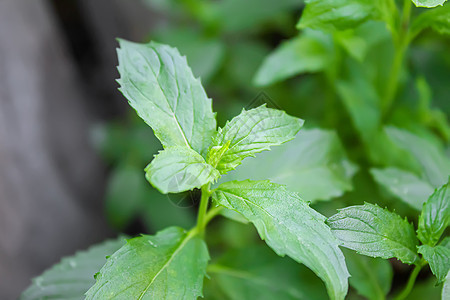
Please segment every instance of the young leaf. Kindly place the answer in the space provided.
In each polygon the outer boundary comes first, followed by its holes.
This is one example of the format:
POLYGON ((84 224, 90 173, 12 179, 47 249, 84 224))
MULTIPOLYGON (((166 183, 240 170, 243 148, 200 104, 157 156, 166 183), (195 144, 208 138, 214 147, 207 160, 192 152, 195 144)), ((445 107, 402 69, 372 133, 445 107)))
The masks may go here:
POLYGON ((349 207, 339 210, 339 212, 328 219, 327 223, 335 235, 342 243, 344 247, 355 250, 361 254, 373 257, 380 257, 385 259, 395 257, 408 264, 413 264, 418 260, 418 256, 416 252, 416 247, 418 243, 413 226, 396 214, 372 204, 367 203, 363 205, 349 207))
POLYGON ((295 299, 310 300, 322 300, 327 298, 323 283, 311 271, 288 258, 280 258, 269 249, 261 244, 257 246, 249 246, 241 249, 229 251, 214 264, 209 265, 207 269, 212 281, 216 282, 221 291, 231 300, 251 299, 266 300, 291 300, 295 299))
POLYGON ((412 173, 395 168, 377 169, 373 168, 371 172, 375 180, 380 184, 389 190, 392 194, 396 196, 412 207, 420 211, 423 205, 434 190, 432 186, 427 181, 420 178, 412 173))
POLYGON ((95 245, 84 251, 81 251, 72 256, 64 258, 50 269, 46 271, 41 275, 32 280, 32 285, 25 290, 20 297, 20 300, 51 299, 83 299, 86 291, 95 283, 94 274, 103 266, 106 261, 106 256, 112 254, 125 244, 125 237, 120 237, 115 240, 111 240, 95 245))
POLYGON ((199 80, 194 77, 185 58, 181 56, 177 50, 168 46, 154 42, 146 44, 138 44, 119 39, 120 47, 118 51, 119 65, 118 69, 121 77, 118 81, 121 87, 120 89, 131 105, 142 119, 152 128, 164 147, 177 146, 184 146, 192 149, 202 154, 207 150, 216 127, 215 115, 212 111, 212 105, 211 100, 207 98, 206 94, 199 80))
POLYGON ((319 31, 308 30, 297 37, 284 42, 272 53, 265 59, 255 76, 254 83, 258 86, 263 86, 271 84, 301 73, 308 72, 315 72, 323 70, 330 64, 333 54, 333 43, 331 37, 319 31))
POLYGON ((425 175, 429 182, 435 187, 439 187, 446 183, 450 174, 450 159, 445 154, 443 149, 425 139, 404 130, 398 129, 394 127, 387 127, 386 132, 391 139, 401 148, 411 153, 415 157, 422 167, 425 175))
POLYGON ((412 0, 416 7, 421 7, 432 8, 437 6, 441 6, 448 0, 412 0))
POLYGON ((435 245, 444 231, 450 223, 450 183, 447 183, 433 193, 424 205, 419 220, 417 234, 421 242, 432 246, 435 245))
POLYGON ((349 280, 350 285, 354 287, 359 294, 371 300, 385 299, 385 297, 388 293, 390 289, 393 276, 392 268, 389 261, 378 258, 372 258, 360 255, 350 250, 344 251, 344 252, 348 268, 351 276, 349 280))
POLYGON ((191 233, 186 233, 182 228, 170 227, 152 236, 145 235, 128 240, 126 244, 109 258, 104 266, 96 276, 96 283, 86 294, 86 299, 107 299, 119 296, 124 299, 195 299, 202 296, 202 287, 209 255, 206 245, 203 240, 191 233))
POLYGON ((304 264, 318 275, 325 282, 330 299, 344 299, 348 286, 347 279, 349 275, 345 263, 343 254, 339 248, 336 240, 330 230, 325 224, 325 217, 313 210, 295 193, 287 191, 285 187, 268 181, 253 181, 247 180, 227 182, 221 185, 213 192, 213 199, 219 204, 233 210, 237 211, 254 224, 261 238, 280 256, 287 255, 299 262, 304 264))
POLYGON ((298 192, 305 201, 327 200, 333 197, 341 196, 344 192, 352 189, 351 179, 356 171, 356 167, 347 157, 344 149, 336 133, 332 131, 317 129, 302 129, 297 135, 295 139, 270 151, 258 154, 255 159, 248 159, 244 165, 222 177, 219 182, 250 179, 255 180, 263 180, 268 179, 276 183, 285 184, 289 190, 298 192))
POLYGON ((219 172, 215 168, 208 164, 202 156, 193 150, 185 147, 170 147, 160 152, 145 169, 146 173, 146 177, 149 182, 163 194, 172 193, 177 193, 198 188, 210 182, 217 180, 220 176, 219 172))
POLYGON ((219 129, 213 140, 212 147, 219 147, 230 143, 228 148, 218 160, 217 169, 223 174, 234 169, 241 164, 243 159, 265 150, 269 150, 271 146, 279 145, 288 141, 292 140, 303 125, 303 120, 288 115, 284 112, 279 110, 268 108, 264 105, 248 111, 244 110, 237 116, 227 123, 224 127, 219 129))
POLYGON ((438 280, 438 284, 444 281, 450 269, 450 248, 438 245, 433 247, 428 245, 423 245, 418 247, 418 252, 422 254, 425 260, 429 263, 432 273, 436 276, 438 280))
POLYGON ((309 28, 331 31, 336 30, 341 30, 353 28, 369 19, 375 19, 378 15, 378 11, 375 5, 377 1, 363 0, 306 0, 306 6, 299 22, 297 25, 298 29, 309 28))

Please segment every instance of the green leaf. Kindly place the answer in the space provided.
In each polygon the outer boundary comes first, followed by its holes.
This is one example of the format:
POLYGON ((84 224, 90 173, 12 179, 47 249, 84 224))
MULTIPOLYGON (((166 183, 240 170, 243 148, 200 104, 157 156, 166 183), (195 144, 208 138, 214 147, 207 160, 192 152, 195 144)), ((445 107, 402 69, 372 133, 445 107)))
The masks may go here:
POLYGON ((125 237, 120 237, 115 240, 111 240, 95 245, 84 251, 81 251, 72 256, 64 258, 50 269, 46 271, 41 275, 32 280, 32 285, 25 290, 20 297, 21 300, 50 299, 84 299, 84 293, 95 283, 94 274, 103 266, 106 261, 106 256, 112 254, 125 244, 125 237))
POLYGON ((140 44, 119 40, 120 46, 118 50, 119 64, 118 69, 121 77, 118 81, 121 87, 120 89, 131 105, 142 119, 152 128, 164 147, 179 146, 185 146, 203 154, 209 146, 216 127, 215 115, 212 111, 212 101, 208 99, 200 81, 193 76, 185 58, 181 56, 177 50, 168 46, 154 42, 146 44, 140 44))
POLYGON ((186 56, 194 75, 200 77, 204 83, 209 81, 217 72, 220 68, 224 60, 225 54, 225 44, 220 40, 215 38, 207 37, 204 33, 199 31, 195 28, 185 27, 175 27, 175 26, 159 30, 152 34, 153 39, 155 39, 161 42, 175 47, 186 56))
POLYGON ((418 260, 418 256, 416 252, 416 247, 418 243, 413 226, 405 219, 396 214, 372 204, 366 203, 364 205, 352 206, 339 210, 339 212, 328 219, 327 223, 337 238, 341 241, 343 246, 356 251, 361 254, 373 257, 380 257, 385 259, 395 257, 401 260, 403 263, 412 264, 418 260))
POLYGON ((255 299, 262 300, 270 300, 274 299, 281 300, 295 299, 314 300, 321 300, 327 298, 323 284, 313 273, 304 267, 297 264, 289 258, 281 258, 277 256, 267 247, 262 246, 251 246, 236 250, 229 251, 214 264, 208 266, 208 273, 211 277, 211 281, 215 281, 218 285, 221 291, 231 300, 255 299))
POLYGON ((308 28, 318 29, 330 31, 347 29, 356 27, 358 25, 370 19, 375 19, 378 15, 378 11, 375 5, 376 1, 364 0, 306 0, 306 6, 297 26, 299 29, 308 28))
POLYGON ((431 246, 435 245, 444 231, 450 223, 450 183, 448 183, 435 191, 429 198, 423 207, 419 220, 417 234, 422 243, 431 245, 431 246))
POLYGON ((146 190, 148 183, 144 180, 142 169, 137 168, 129 165, 120 165, 115 169, 114 169, 109 179, 105 193, 105 205, 106 215, 110 224, 119 229, 124 229, 139 212, 147 190, 146 190))
POLYGON ((265 86, 285 79, 295 75, 307 72, 316 72, 324 70, 330 64, 333 57, 333 43, 331 37, 319 31, 309 30, 304 32, 299 36, 284 42, 279 46, 264 60, 254 79, 254 84, 258 86, 265 86))
POLYGON ((242 161, 246 157, 253 156, 257 153, 266 150, 270 150, 271 146, 281 145, 283 143, 292 140, 303 125, 303 120, 288 115, 284 112, 279 110, 268 108, 264 105, 248 111, 244 110, 237 116, 227 123, 224 127, 219 129, 213 140, 212 147, 218 147, 223 146, 230 142, 228 149, 224 152, 216 168, 223 174, 236 168, 242 161))
POLYGON ((418 247, 418 252, 422 254, 425 260, 429 263, 432 273, 436 276, 438 280, 438 284, 442 283, 449 272, 450 268, 450 248, 445 247, 439 245, 434 247, 427 245, 423 245, 418 247))
POLYGON ((377 169, 373 168, 371 172, 375 180, 381 185, 388 189, 391 193, 399 198, 412 207, 420 211, 423 205, 434 190, 432 186, 426 181, 416 176, 415 174, 395 168, 377 169))
POLYGON ((448 0, 412 0, 416 7, 421 7, 432 8, 437 6, 441 6, 448 0))
POLYGON ((344 149, 336 133, 332 131, 317 129, 302 129, 297 135, 295 139, 290 142, 275 148, 267 152, 258 154, 256 158, 246 160, 244 165, 222 177, 219 182, 250 179, 255 180, 269 179, 273 182, 286 185, 289 190, 297 192, 307 201, 326 200, 340 196, 345 192, 353 189, 351 180, 356 170, 356 166, 348 160, 344 149))
POLYGON ((213 199, 219 204, 233 210, 237 211, 254 224, 261 238, 280 256, 287 255, 299 262, 304 264, 318 275, 325 282, 330 299, 344 299, 348 286, 347 282, 348 274, 343 255, 339 248, 336 240, 330 230, 325 224, 325 217, 312 209, 295 193, 287 191, 285 187, 268 181, 253 181, 248 180, 227 182, 221 185, 213 192, 213 199))
POLYGON ((386 132, 394 143, 401 148, 409 152, 415 157, 422 167, 424 175, 431 184, 435 187, 439 187, 446 183, 450 174, 450 159, 446 156, 442 147, 432 143, 428 140, 413 134, 405 130, 403 130, 393 127, 387 127, 386 132))
POLYGON ((146 177, 149 182, 163 194, 172 193, 177 193, 198 188, 219 178, 220 174, 215 168, 208 164, 202 156, 193 150, 185 147, 170 147, 160 152, 145 169, 146 173, 146 177))
POLYGON ((443 285, 441 299, 444 300, 450 299, 450 271, 447 275, 443 285))
POLYGON ((431 28, 437 32, 443 34, 450 35, 450 4, 446 4, 441 7, 434 8, 426 11, 420 14, 413 22, 411 26, 411 31, 414 36, 421 32, 424 28, 431 28))
POLYGON ((371 300, 385 299, 385 295, 387 295, 390 289, 393 276, 392 268, 389 261, 378 258, 372 258, 360 255, 352 251, 344 251, 346 262, 351 276, 349 280, 350 285, 354 287, 359 294, 371 300))
POLYGON ((123 299, 195 299, 202 295, 202 287, 209 255, 206 245, 202 239, 192 233, 186 233, 182 228, 170 227, 152 236, 145 235, 128 240, 126 244, 109 258, 104 266, 96 276, 96 283, 86 294, 86 299, 108 299, 119 296, 123 299))

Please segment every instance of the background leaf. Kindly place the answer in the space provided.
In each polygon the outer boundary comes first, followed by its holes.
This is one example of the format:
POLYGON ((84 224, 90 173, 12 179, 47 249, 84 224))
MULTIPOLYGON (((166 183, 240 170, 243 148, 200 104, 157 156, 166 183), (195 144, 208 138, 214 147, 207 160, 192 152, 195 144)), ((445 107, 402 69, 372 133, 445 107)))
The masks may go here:
POLYGON ((374 1, 366 0, 306 0, 306 5, 297 27, 299 28, 309 28, 327 30, 341 30, 349 28, 353 28, 358 25, 369 19, 375 18, 377 16, 378 12, 374 1))
POLYGON ((111 240, 92 246, 87 250, 78 252, 72 256, 63 258, 58 264, 56 264, 41 275, 33 279, 32 285, 25 290, 20 297, 21 300, 50 299, 84 299, 84 294, 95 282, 94 276, 104 264, 106 261, 106 256, 112 254, 125 244, 125 237, 120 237, 115 240, 111 240))
POLYGON ((234 300, 255 299, 267 300, 276 299, 285 300, 289 299, 320 300, 327 298, 323 284, 311 271, 295 263, 290 258, 281 258, 277 256, 265 246, 259 245, 255 245, 244 248, 231 250, 221 257, 214 263, 208 267, 208 274, 211 276, 210 281, 216 281, 221 291, 230 299, 234 300))
POLYGON ((413 3, 418 7, 425 7, 430 8, 442 5, 448 0, 412 0, 413 3))
POLYGON ((292 191, 298 192, 304 200, 313 202, 317 200, 326 200, 340 196, 345 192, 352 189, 351 179, 356 171, 356 166, 349 161, 336 133, 332 131, 317 129, 302 129, 297 135, 295 139, 268 152, 258 154, 255 159, 247 159, 244 164, 237 169, 221 177, 220 182, 249 179, 256 180, 269 179, 275 183, 284 184, 292 191))
POLYGON ((215 115, 212 111, 212 105, 211 100, 207 98, 206 94, 199 80, 194 77, 186 61, 175 48, 153 42, 146 44, 140 44, 119 40, 121 48, 117 50, 119 59, 119 71, 121 78, 117 81, 122 85, 120 89, 131 105, 142 119, 152 128, 164 147, 177 146, 186 146, 202 154, 208 147, 216 127, 215 115))
POLYGON ((288 78, 295 75, 307 72, 315 72, 324 70, 331 62, 333 54, 333 43, 330 36, 319 31, 305 30, 306 31, 296 37, 281 43, 270 55, 266 57, 254 78, 254 83, 259 86, 265 86, 288 78))
POLYGON ((361 254, 373 257, 380 257, 385 259, 395 257, 408 264, 413 264, 418 260, 418 256, 416 252, 416 247, 418 243, 413 226, 396 214, 372 204, 367 203, 363 205, 347 207, 339 210, 339 212, 328 219, 327 223, 337 238, 341 241, 343 246, 356 251, 361 254))
POLYGON ((371 172, 375 180, 381 185, 385 187, 393 194, 415 209, 420 211, 423 205, 431 194, 433 193, 434 189, 427 181, 410 172, 404 171, 397 168, 387 168, 385 169, 371 169, 371 172))
POLYGON ((202 295, 202 287, 209 255, 205 242, 195 235, 186 233, 183 229, 176 227, 170 227, 152 236, 145 235, 128 240, 126 244, 109 258, 104 266, 96 276, 96 283, 86 294, 86 299, 103 299, 119 296, 126 299, 194 299, 202 295))
POLYGON ((268 108, 264 105, 257 108, 246 111, 244 110, 237 116, 227 123, 224 127, 219 129, 213 140, 212 147, 222 146, 229 142, 231 143, 223 155, 217 166, 217 168, 222 174, 234 169, 239 165, 244 158, 256 155, 254 154, 265 150, 269 150, 271 146, 279 145, 288 141, 292 140, 303 125, 303 120, 288 115, 284 112, 279 110, 268 108))
POLYGON ((280 256, 287 255, 311 269, 324 281, 331 299, 344 299, 347 292, 347 282, 348 274, 343 255, 338 247, 337 242, 330 230, 325 224, 325 217, 313 210, 295 193, 287 191, 283 186, 265 181, 253 181, 248 180, 240 182, 234 181, 225 183, 219 186, 213 193, 213 199, 219 204, 233 210, 237 211, 254 224, 261 238, 280 256))
POLYGON ((360 255, 352 251, 346 250, 344 252, 350 275, 349 281, 350 285, 356 289, 359 294, 371 300, 385 299, 385 297, 388 293, 390 289, 393 276, 393 271, 389 261, 378 258, 373 258, 360 255))
POLYGON ((219 178, 220 174, 215 168, 208 164, 202 156, 193 150, 185 147, 170 147, 160 152, 145 169, 146 173, 146 177, 149 182, 163 194, 172 193, 178 193, 200 187, 219 178))
POLYGON ((438 240, 450 223, 450 184, 447 183, 432 194, 423 207, 421 215, 419 217, 419 221, 417 233, 419 238, 424 244, 435 245, 438 240))

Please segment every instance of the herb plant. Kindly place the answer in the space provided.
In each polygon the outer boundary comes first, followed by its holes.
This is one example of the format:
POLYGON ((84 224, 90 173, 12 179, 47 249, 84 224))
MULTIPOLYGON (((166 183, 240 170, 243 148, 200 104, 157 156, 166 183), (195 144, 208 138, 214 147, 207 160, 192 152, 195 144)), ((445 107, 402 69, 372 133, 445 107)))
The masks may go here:
MULTIPOLYGON (((211 102, 199 80, 193 74, 186 61, 175 48, 154 42, 140 44, 119 40, 120 89, 138 115, 153 131, 163 148, 145 169, 145 178, 162 194, 173 195, 195 190, 200 193, 196 224, 189 230, 190 218, 171 207, 171 219, 165 220, 167 224, 183 221, 184 228, 171 226, 152 235, 109 241, 68 258, 35 279, 32 286, 23 293, 22 299, 71 298, 106 299, 195 299, 203 295, 208 299, 323 299, 325 289, 330 299, 354 298, 355 292, 368 299, 421 299, 433 296, 413 292, 420 271, 429 267, 435 278, 430 285, 443 285, 441 299, 450 299, 450 240, 447 229, 450 221, 450 161, 444 145, 450 141, 450 129, 445 113, 431 106, 431 82, 449 77, 424 75, 412 67, 412 56, 430 29, 444 35, 450 32, 450 5, 440 1, 422 1, 308 0, 297 25, 298 35, 283 43, 263 61, 253 80, 254 84, 280 97, 289 112, 314 116, 316 124, 336 130, 302 129, 303 120, 264 105, 245 110, 218 129, 211 102), (390 293, 394 265, 400 262, 412 266, 406 282, 390 293), (254 234, 242 223, 252 223, 259 236, 275 254, 254 242, 244 241, 254 234), (217 225, 218 215, 231 219, 237 227, 227 235, 217 225), (233 241, 240 246, 222 252, 215 249, 233 241), (326 104, 316 117, 313 107, 319 100, 326 104), (317 282, 298 263, 312 270, 323 282, 317 282), (294 100, 302 97, 308 100, 305 105, 294 100)), ((195 73, 207 78, 207 85, 224 92, 222 85, 233 86, 229 77, 236 77, 239 84, 223 94, 231 98, 250 79, 237 72, 218 68, 229 33, 269 14, 258 3, 255 20, 238 16, 241 1, 187 1, 181 3, 146 0, 153 5, 161 5, 180 16, 184 10, 203 27, 203 35, 193 30, 159 33, 160 40, 173 41, 186 51, 195 73), (226 10, 236 9, 227 19, 226 10)), ((111 194, 117 214, 124 215, 122 226, 131 219, 131 210, 145 214, 153 208, 141 207, 144 196, 140 163, 155 151, 155 145, 146 145, 135 128, 124 151, 112 154, 117 158, 128 152, 141 153, 138 162, 127 157, 114 181, 116 189, 111 194)), ((295 5, 295 1, 282 0, 278 12, 295 5)), ((442 91, 434 98, 448 99, 442 91)), ((154 209, 151 218, 158 218, 159 211, 154 209)), ((245 67, 246 58, 238 60, 245 67)), ((118 150, 115 143, 108 150, 118 150)))

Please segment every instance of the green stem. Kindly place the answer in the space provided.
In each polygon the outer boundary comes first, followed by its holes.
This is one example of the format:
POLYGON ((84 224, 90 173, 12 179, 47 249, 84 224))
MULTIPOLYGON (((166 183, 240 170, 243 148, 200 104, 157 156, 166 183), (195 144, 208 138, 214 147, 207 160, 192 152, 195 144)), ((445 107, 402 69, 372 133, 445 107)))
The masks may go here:
POLYGON ((206 184, 208 185, 204 185, 201 189, 201 199, 199 208, 198 212, 197 223, 196 227, 198 232, 200 235, 204 235, 204 232, 207 222, 206 216, 208 207, 210 194, 211 194, 210 189, 210 184, 206 184))
POLYGON ((414 286, 416 279, 422 268, 422 267, 426 265, 426 261, 422 259, 415 267, 411 273, 407 283, 405 287, 394 299, 395 300, 401 300, 405 299, 409 295, 411 291, 414 286))
POLYGON ((409 45, 410 40, 409 27, 411 11, 411 0, 404 0, 404 4, 401 18, 398 30, 398 33, 394 38, 395 53, 388 80, 387 85, 386 92, 383 99, 382 103, 382 107, 384 114, 388 113, 397 93, 399 77, 406 51, 409 45))

